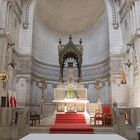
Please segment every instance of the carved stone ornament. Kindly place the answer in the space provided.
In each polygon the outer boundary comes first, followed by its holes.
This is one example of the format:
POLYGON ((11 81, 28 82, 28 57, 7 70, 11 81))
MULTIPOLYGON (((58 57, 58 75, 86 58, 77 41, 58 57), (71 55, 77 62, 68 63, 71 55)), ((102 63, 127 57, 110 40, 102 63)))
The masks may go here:
POLYGON ((72 41, 72 37, 70 34, 69 38, 69 42, 65 45, 62 45, 62 43, 61 39, 59 39, 59 43, 58 50, 59 56, 60 72, 60 82, 63 82, 63 69, 65 64, 64 64, 66 60, 71 58, 75 60, 77 65, 78 71, 78 80, 80 83, 81 79, 81 70, 82 60, 83 50, 83 46, 81 45, 82 43, 82 39, 80 39, 79 43, 81 44, 75 45, 72 41))
POLYGON ((96 79, 94 86, 97 90, 98 89, 102 88, 102 81, 101 83, 100 79, 96 79))
POLYGON ((9 79, 9 74, 6 72, 1 72, 0 75, 0 82, 7 83, 9 79))

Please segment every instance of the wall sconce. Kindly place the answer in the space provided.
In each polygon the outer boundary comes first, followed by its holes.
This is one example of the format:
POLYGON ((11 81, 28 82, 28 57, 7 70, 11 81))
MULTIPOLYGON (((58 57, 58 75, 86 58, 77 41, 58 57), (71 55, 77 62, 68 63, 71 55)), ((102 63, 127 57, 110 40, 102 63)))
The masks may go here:
POLYGON ((128 66, 129 69, 132 64, 130 60, 129 60, 126 62, 121 63, 124 64, 128 66))
POLYGON ((80 45, 82 44, 82 40, 81 37, 79 41, 80 45))
POLYGON ((14 69, 16 65, 15 64, 14 60, 11 60, 13 61, 8 64, 9 65, 14 69))
POLYGON ((129 44, 131 43, 127 43, 128 48, 130 48, 130 47, 134 49, 134 43, 129 44))
POLYGON ((126 52, 129 53, 131 51, 129 49, 131 48, 129 47, 128 46, 126 52))
POLYGON ((26 29, 28 29, 29 23, 28 22, 24 22, 23 24, 23 28, 26 29))
POLYGON ((128 62, 126 64, 128 67, 129 69, 132 63, 131 63, 129 59, 128 62))
POLYGON ((134 44, 133 43, 129 44, 128 42, 126 52, 129 53, 130 52, 130 48, 134 49, 134 44))
POLYGON ((59 45, 61 45, 62 41, 61 42, 61 38, 59 38, 59 45))

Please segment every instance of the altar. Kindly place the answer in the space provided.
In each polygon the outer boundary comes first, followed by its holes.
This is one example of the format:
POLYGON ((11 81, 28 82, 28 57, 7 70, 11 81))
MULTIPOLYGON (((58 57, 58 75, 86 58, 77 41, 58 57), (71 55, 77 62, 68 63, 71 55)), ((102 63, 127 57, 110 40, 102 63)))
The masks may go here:
POLYGON ((53 102, 55 106, 55 110, 58 112, 66 112, 64 113, 68 112, 70 113, 71 112, 86 112, 86 106, 88 102, 89 104, 89 100, 87 100, 87 90, 82 84, 76 83, 72 82, 74 83, 67 83, 58 85, 54 90, 54 100, 51 102, 53 102))
POLYGON ((57 86, 54 90, 54 100, 51 102, 53 102, 55 106, 55 110, 58 112, 66 112, 70 113, 70 112, 74 113, 79 112, 85 112, 86 110, 86 106, 89 101, 87 99, 87 90, 82 83, 81 67, 82 63, 83 48, 82 44, 82 40, 81 38, 78 45, 77 43, 77 45, 72 42, 72 37, 70 34, 69 41, 66 45, 62 44, 60 43, 62 43, 61 39, 59 39, 58 52, 59 56, 60 72, 59 84, 57 86), (77 81, 75 78, 74 71, 74 67, 78 69, 78 77, 77 81), (67 68, 66 78, 66 82, 64 82, 63 71, 64 68, 67 68), (75 82, 76 80, 77 82, 75 82))

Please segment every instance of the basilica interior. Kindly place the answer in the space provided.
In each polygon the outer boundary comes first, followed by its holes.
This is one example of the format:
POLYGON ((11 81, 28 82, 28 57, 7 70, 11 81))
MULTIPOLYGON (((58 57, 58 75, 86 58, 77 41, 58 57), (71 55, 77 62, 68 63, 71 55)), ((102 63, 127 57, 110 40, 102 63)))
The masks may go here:
POLYGON ((113 134, 129 140, 140 140, 140 0, 0 0, 0 140, 19 140, 31 134, 85 134, 89 136, 99 134, 113 134))

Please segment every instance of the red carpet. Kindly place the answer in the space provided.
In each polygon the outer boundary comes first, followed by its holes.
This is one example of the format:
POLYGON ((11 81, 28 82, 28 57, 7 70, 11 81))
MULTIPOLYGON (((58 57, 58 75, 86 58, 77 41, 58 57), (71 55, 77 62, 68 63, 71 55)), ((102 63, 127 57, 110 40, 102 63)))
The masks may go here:
POLYGON ((86 123, 85 118, 83 114, 56 114, 56 117, 55 124, 51 126, 50 131, 49 130, 50 134, 93 134, 93 129, 88 125, 86 125, 86 123))

